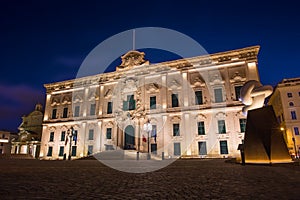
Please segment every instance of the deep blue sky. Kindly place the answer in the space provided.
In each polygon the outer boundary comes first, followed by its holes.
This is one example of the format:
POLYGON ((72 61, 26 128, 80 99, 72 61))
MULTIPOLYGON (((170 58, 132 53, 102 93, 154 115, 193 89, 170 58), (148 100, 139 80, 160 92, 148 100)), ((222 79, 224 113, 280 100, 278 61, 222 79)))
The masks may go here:
MULTIPOLYGON (((176 30, 190 36, 202 45, 209 53, 213 53, 255 45, 260 45, 259 62, 259 70, 262 84, 275 85, 284 78, 298 77, 300 73, 298 61, 300 53, 300 17, 298 5, 293 1, 288 0, 279 2, 250 0, 238 1, 161 1, 89 1, 24 1, 2 0, 0 4, 0 48, 1 62, 0 85, 0 129, 16 130, 21 121, 21 116, 29 113, 37 102, 44 102, 45 90, 42 84, 74 78, 81 63, 87 54, 102 41, 113 35, 126 30, 141 27, 162 27, 176 30)), ((151 60, 151 55, 146 56, 151 62, 162 61, 169 58, 159 58, 156 53, 151 60)))

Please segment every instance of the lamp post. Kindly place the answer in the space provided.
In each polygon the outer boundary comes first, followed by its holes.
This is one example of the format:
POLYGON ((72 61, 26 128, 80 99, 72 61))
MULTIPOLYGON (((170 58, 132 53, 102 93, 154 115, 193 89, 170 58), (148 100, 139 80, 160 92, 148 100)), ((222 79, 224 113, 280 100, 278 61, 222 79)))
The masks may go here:
MULTIPOLYGON (((292 134, 292 139, 294 147, 295 157, 296 159, 298 156, 298 155, 296 147, 295 138, 293 132, 292 134)), ((283 127, 281 127, 280 129, 282 132, 283 130, 286 136, 286 129, 283 127)))
POLYGON ((295 158, 299 158, 298 157, 296 146, 295 138, 294 135, 292 139, 293 143, 295 152, 295 158))
POLYGON ((69 141, 70 139, 69 144, 69 151, 68 160, 71 160, 71 154, 72 142, 72 138, 74 133, 74 129, 72 126, 69 130, 68 128, 68 131, 69 141))

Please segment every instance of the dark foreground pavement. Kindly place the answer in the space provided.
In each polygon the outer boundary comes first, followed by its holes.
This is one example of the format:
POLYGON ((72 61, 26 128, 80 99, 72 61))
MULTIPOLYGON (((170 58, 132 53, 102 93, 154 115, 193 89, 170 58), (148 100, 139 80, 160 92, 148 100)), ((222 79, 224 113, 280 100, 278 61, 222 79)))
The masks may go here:
POLYGON ((1 195, 0 199, 110 199, 300 199, 300 166, 293 164, 284 164, 269 166, 250 165, 242 166, 238 164, 228 163, 223 160, 202 160, 193 159, 189 160, 178 160, 172 164, 165 168, 154 172, 139 174, 133 174, 117 171, 107 167, 96 160, 60 161, 16 160, 0 160, 0 175, 1 195))

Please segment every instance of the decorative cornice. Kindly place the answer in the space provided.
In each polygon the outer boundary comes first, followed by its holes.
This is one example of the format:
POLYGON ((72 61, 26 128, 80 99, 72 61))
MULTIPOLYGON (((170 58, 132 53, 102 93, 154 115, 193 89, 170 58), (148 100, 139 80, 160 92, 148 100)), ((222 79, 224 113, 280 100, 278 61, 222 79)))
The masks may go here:
POLYGON ((257 62, 257 57, 259 50, 260 46, 253 46, 244 48, 228 51, 206 55, 164 62, 150 65, 149 62, 144 60, 144 53, 135 51, 131 51, 124 55, 121 59, 129 58, 133 59, 129 62, 128 66, 132 66, 127 68, 125 60, 119 67, 121 71, 119 70, 112 72, 100 74, 79 78, 58 82, 44 84, 48 94, 57 91, 68 90, 78 88, 86 87, 97 84, 104 84, 112 82, 117 81, 123 76, 127 74, 131 74, 138 75, 136 74, 144 75, 150 73, 164 73, 171 70, 187 70, 195 68, 201 69, 201 67, 217 66, 222 64, 239 62, 243 61, 252 62, 257 62), (134 55, 137 56, 134 60, 134 55))

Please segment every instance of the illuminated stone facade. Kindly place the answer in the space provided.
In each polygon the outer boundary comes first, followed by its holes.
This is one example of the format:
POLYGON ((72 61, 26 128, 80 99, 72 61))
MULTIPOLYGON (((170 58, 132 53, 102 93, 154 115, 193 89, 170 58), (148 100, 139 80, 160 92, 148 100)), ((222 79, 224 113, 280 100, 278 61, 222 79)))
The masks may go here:
POLYGON ((22 122, 18 128, 19 129, 18 136, 17 138, 12 139, 11 143, 12 147, 11 150, 11 154, 25 154, 37 158, 39 157, 41 140, 42 129, 43 117, 42 105, 41 104, 37 104, 32 112, 27 115, 22 116, 22 122))
POLYGON ((276 117, 280 123, 284 136, 286 142, 290 152, 290 154, 295 155, 295 149, 296 147, 296 152, 299 151, 300 145, 300 134, 299 136, 300 128, 300 78, 293 78, 289 79, 283 79, 276 87, 274 92, 269 101, 269 105, 272 105, 274 109, 276 117))
POLYGON ((11 136, 10 137, 11 133, 7 131, 0 131, 0 155, 3 154, 8 154, 9 156, 10 152, 11 146, 10 142, 11 136))
POLYGON ((259 80, 257 65, 258 46, 202 56, 177 60, 155 64, 151 64, 144 59, 144 53, 136 51, 131 51, 122 56, 122 64, 113 72, 107 73, 54 83, 45 84, 47 94, 46 98, 41 149, 40 157, 44 159, 62 159, 71 153, 73 159, 100 152, 118 149, 133 149, 142 152, 148 152, 147 135, 143 129, 145 122, 149 119, 152 126, 151 138, 149 146, 153 156, 160 157, 163 151, 165 157, 232 157, 239 156, 238 145, 244 137, 245 123, 246 118, 242 113, 242 104, 239 100, 239 90, 244 83, 249 80, 259 80), (69 134, 73 133, 71 144, 69 134))

